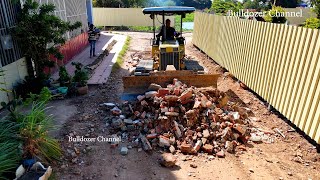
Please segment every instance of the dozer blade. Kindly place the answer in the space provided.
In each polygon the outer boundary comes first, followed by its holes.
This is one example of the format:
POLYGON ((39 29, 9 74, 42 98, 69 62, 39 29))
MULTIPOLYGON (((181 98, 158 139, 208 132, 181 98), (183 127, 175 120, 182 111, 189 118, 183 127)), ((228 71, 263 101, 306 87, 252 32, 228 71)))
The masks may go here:
POLYGON ((132 93, 133 94, 144 93, 152 82, 160 85, 165 88, 168 84, 172 84, 174 78, 176 78, 180 81, 188 85, 188 86, 203 87, 207 87, 211 86, 216 88, 217 86, 217 80, 219 76, 218 74, 195 74, 191 71, 162 71, 158 72, 154 72, 150 73, 150 76, 129 76, 123 77, 124 93, 128 94, 132 93))

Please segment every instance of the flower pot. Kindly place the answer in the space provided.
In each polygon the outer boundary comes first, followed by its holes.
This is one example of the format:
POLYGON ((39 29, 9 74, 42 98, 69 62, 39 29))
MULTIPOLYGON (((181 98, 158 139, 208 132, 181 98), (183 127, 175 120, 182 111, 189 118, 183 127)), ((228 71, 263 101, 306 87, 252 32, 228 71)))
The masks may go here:
POLYGON ((88 86, 87 85, 82 87, 77 87, 78 94, 80 95, 84 95, 88 93, 88 86))

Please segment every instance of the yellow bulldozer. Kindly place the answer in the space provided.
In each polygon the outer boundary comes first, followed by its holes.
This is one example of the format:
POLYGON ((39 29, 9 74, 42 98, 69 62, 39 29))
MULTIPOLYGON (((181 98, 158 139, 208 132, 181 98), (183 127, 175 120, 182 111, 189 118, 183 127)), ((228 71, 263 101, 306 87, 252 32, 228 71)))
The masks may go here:
POLYGON ((143 13, 150 16, 153 21, 153 38, 150 40, 152 48, 152 57, 148 60, 140 60, 134 71, 134 73, 130 76, 123 77, 124 91, 126 93, 141 91, 145 90, 151 83, 155 83, 161 85, 162 87, 168 85, 175 77, 188 85, 190 85, 198 87, 217 86, 217 81, 218 75, 213 74, 204 74, 204 68, 198 64, 198 62, 194 60, 187 60, 185 53, 185 48, 186 42, 182 32, 182 24, 183 18, 185 18, 187 13, 193 13, 196 9, 192 7, 172 6, 170 7, 151 7, 143 9, 143 13), (179 15, 181 28, 179 33, 175 32, 174 38, 166 38, 166 24, 165 22, 166 16, 173 16, 175 15, 179 15), (161 37, 157 36, 155 30, 155 20, 158 20, 162 24, 161 28, 163 33, 161 37), (160 20, 158 16, 161 16, 162 23, 160 20))

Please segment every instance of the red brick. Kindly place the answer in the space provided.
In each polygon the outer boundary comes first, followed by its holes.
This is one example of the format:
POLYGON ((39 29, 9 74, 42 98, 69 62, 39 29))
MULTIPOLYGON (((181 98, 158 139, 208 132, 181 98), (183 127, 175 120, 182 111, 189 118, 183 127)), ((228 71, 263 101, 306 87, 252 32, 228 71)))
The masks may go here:
POLYGON ((192 153, 192 150, 193 148, 191 144, 182 143, 184 144, 181 144, 180 148, 181 152, 186 153, 192 153))
POLYGON ((181 95, 180 94, 180 88, 175 88, 174 90, 174 94, 177 96, 181 95))
POLYGON ((164 99, 169 102, 175 102, 180 98, 178 96, 174 95, 166 95, 164 99))
POLYGON ((180 98, 179 96, 181 102, 184 101, 188 100, 188 99, 192 98, 193 94, 192 93, 192 89, 189 89, 185 91, 181 94, 180 98))
POLYGON ((151 134, 146 135, 147 140, 148 139, 152 139, 157 138, 157 134, 155 133, 151 134))
POLYGON ((163 97, 171 92, 169 90, 168 88, 160 88, 158 91, 158 95, 157 96, 159 97, 163 97))
POLYGON ((209 144, 205 144, 202 148, 204 152, 211 154, 213 151, 214 146, 213 148, 213 146, 209 144))

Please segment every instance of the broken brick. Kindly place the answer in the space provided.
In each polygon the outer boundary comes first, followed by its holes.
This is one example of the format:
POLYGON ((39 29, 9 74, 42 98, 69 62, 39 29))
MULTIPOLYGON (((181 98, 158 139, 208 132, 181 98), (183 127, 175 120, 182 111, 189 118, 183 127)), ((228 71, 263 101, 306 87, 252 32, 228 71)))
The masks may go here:
POLYGON ((206 129, 205 130, 204 129, 202 133, 204 138, 208 138, 210 135, 209 131, 210 130, 206 129))
POLYGON ((167 95, 163 98, 167 101, 170 102, 175 102, 180 98, 178 96, 174 95, 167 95))
POLYGON ((169 90, 168 88, 160 88, 158 91, 157 97, 158 96, 159 97, 163 97, 171 92, 169 90))
POLYGON ((182 101, 185 101, 190 99, 191 97, 192 99, 193 94, 192 93, 192 89, 187 89, 189 90, 184 91, 179 98, 181 102, 182 101))
POLYGON ((147 140, 148 139, 152 139, 157 138, 157 134, 155 133, 151 134, 146 135, 147 140))
POLYGON ((183 143, 182 145, 181 143, 180 149, 182 153, 192 153, 193 148, 191 144, 189 144, 183 143))
POLYGON ((164 153, 160 159, 159 162, 162 166, 168 167, 172 167, 175 166, 176 162, 177 162, 177 158, 170 153, 164 153))
POLYGON ((153 83, 149 85, 148 90, 151 91, 157 91, 161 88, 162 88, 160 85, 153 83))
POLYGON ((220 151, 216 153, 217 157, 222 158, 226 157, 225 156, 225 154, 223 150, 220 151))
POLYGON ((213 146, 209 144, 205 144, 202 148, 204 152, 205 152, 209 154, 211 154, 213 151, 214 147, 213 146))
POLYGON ((168 138, 164 136, 159 136, 159 146, 162 147, 170 147, 170 143, 168 138))
POLYGON ((200 140, 198 140, 193 149, 195 152, 198 152, 200 149, 202 145, 202 141, 200 140))

